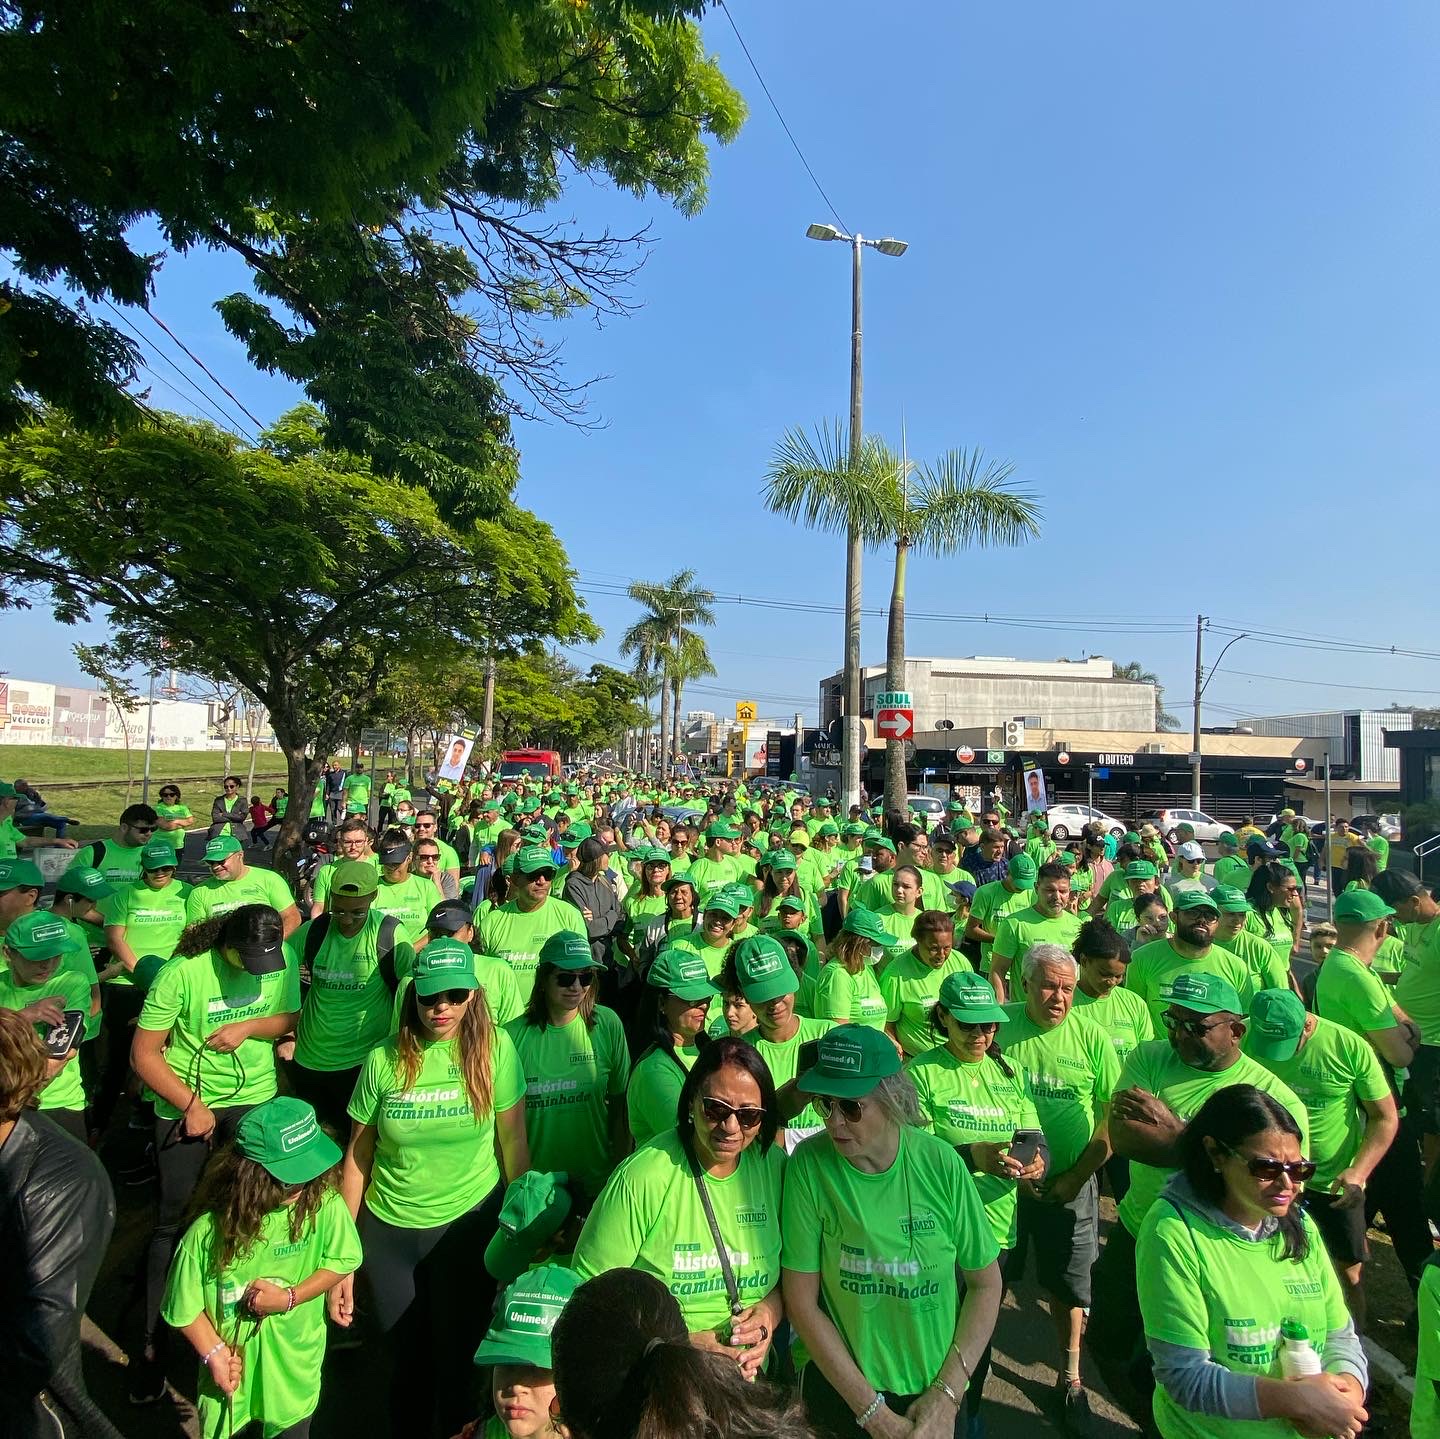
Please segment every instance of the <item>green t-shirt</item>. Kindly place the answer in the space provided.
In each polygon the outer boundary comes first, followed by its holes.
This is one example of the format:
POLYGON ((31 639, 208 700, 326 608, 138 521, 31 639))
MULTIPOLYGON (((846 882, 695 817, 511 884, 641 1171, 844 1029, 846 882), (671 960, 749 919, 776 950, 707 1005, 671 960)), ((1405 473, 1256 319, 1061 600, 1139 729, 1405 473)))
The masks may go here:
POLYGON ((1186 957, 1178 953, 1169 939, 1161 939, 1141 946, 1133 952, 1123 983, 1125 987, 1142 998, 1150 1010, 1157 1034, 1170 1001, 1161 999, 1160 990, 1178 975, 1190 973, 1208 974, 1228 981, 1236 990, 1247 1011, 1255 990, 1254 979, 1247 965, 1232 952, 1213 945, 1203 958, 1186 957))
POLYGON ((186 915, 187 923, 194 923, 227 913, 243 905, 257 903, 269 904, 282 914, 294 907, 295 901, 284 879, 274 871, 249 867, 237 878, 226 882, 210 878, 194 886, 187 898, 186 915))
MULTIPOLYGON (((164 960, 171 957, 186 926, 190 887, 173 877, 163 889, 153 890, 141 880, 115 891, 100 902, 99 908, 106 925, 124 928, 126 942, 137 958, 155 954, 164 960)), ((133 987, 133 980, 129 972, 122 970, 106 982, 122 987, 133 987)))
POLYGON ((1369 837, 1365 842, 1367 847, 1375 854, 1377 863, 1377 873, 1383 873, 1387 870, 1390 851, 1390 841, 1382 835, 1377 834, 1369 837))
MULTIPOLYGON (((379 959, 380 929, 386 916, 372 907, 361 930, 348 940, 333 919, 325 915, 325 936, 311 964, 310 986, 305 995, 296 1032, 295 1062, 309 1069, 328 1072, 347 1069, 361 1064, 369 1051, 389 1034, 393 996, 382 974, 379 959)), ((320 919, 302 924, 286 941, 287 961, 298 970, 312 929, 320 919)), ((398 931, 392 939, 396 975, 408 965, 414 952, 398 931)))
MULTIPOLYGON (((505 961, 475 952, 472 947, 472 965, 489 1009, 492 1021, 498 1025, 505 1025, 525 1012, 529 996, 522 998, 514 973, 505 961)), ((411 985, 412 961, 408 954, 397 964, 398 983, 388 1032, 392 1036, 398 1031, 407 992, 411 985)))
MULTIPOLYGON (((338 861, 323 865, 316 873, 313 888, 313 901, 328 909, 328 901, 338 861)), ((378 871, 380 866, 378 854, 372 852, 361 861, 369 864, 378 871)))
MULTIPOLYGON (((1197 1070, 1185 1064, 1173 1050, 1167 1038, 1140 1045, 1123 1064, 1116 1090, 1138 1086, 1163 1100, 1182 1121, 1189 1122, 1215 1090, 1237 1084, 1250 1084, 1272 1096, 1290 1111, 1302 1131, 1301 1153, 1309 1153, 1307 1111, 1297 1095, 1263 1066, 1241 1052, 1232 1066, 1222 1071, 1197 1070)), ((1133 1160, 1130 1165, 1131 1187, 1119 1205, 1119 1218, 1132 1235, 1138 1234, 1141 1224, 1174 1170, 1133 1160)))
POLYGON ((1315 1009, 1319 1015, 1338 1024, 1364 1039, 1369 1032, 1397 1028, 1392 993, 1371 967, 1346 950, 1337 947, 1332 949, 1318 970, 1315 987, 1315 1009))
MULTIPOLYGON (((187 831, 184 827, 172 829, 160 829, 155 832, 154 838, 172 845, 178 854, 183 848, 187 831)), ((155 804, 154 809, 159 819, 184 819, 193 818, 192 812, 184 805, 155 804)))
POLYGON ((893 960, 879 977, 880 990, 885 1001, 887 1022, 894 1025, 896 1036, 907 1056, 919 1055, 944 1042, 931 1025, 931 1014, 937 1001, 940 987, 946 977, 955 972, 970 972, 971 966, 959 949, 955 947, 939 967, 932 967, 912 951, 893 960))
POLYGON ((13 859, 28 838, 15 822, 13 816, 6 816, 0 823, 0 859, 13 859))
POLYGON ((1440 1392, 1436 1386, 1440 1378, 1440 1264, 1432 1256, 1423 1267, 1417 1300, 1418 1314, 1418 1345, 1415 1366, 1415 1389, 1411 1409, 1411 1439, 1440 1439, 1440 1392))
POLYGON ((519 1056, 526 1082, 526 1126, 532 1168, 542 1171, 564 1170, 580 1182, 589 1196, 598 1194, 614 1165, 610 1133, 610 1103, 625 1093, 630 1067, 624 1030, 617 1015, 607 1007, 595 1007, 593 1030, 577 1014, 565 1026, 535 1026, 522 1016, 509 1022, 506 1027, 519 1056))
POLYGON ((960 1298, 955 1269, 982 1270, 995 1260, 999 1248, 974 1182, 953 1146, 917 1128, 901 1127, 895 1161, 881 1174, 863 1173, 837 1152, 827 1133, 817 1135, 798 1146, 787 1168, 782 1219, 785 1269, 819 1275, 821 1303, 866 1379, 877 1388, 899 1394, 920 1394, 932 1380, 946 1356, 954 1333, 960 1298))
POLYGON ((1074 1006, 1106 1032, 1115 1048, 1121 1062, 1140 1044, 1156 1038, 1156 1031, 1148 1007, 1138 995, 1118 984, 1102 999, 1092 998, 1077 986, 1074 995, 1074 1006))
POLYGON ((354 811, 368 807, 371 790, 370 778, 368 774, 353 771, 346 774, 343 785, 347 809, 354 811))
POLYGON ((1282 955, 1271 945, 1249 930, 1243 928, 1227 939, 1215 938, 1214 945, 1236 955, 1250 972, 1253 992, 1268 988, 1289 988, 1290 968, 1288 954, 1282 955))
MULTIPOLYGON (((1129 893, 1127 889, 1121 889, 1107 903, 1104 917, 1110 925, 1118 931, 1123 932, 1136 926, 1135 897, 1129 893)), ((1155 893, 1159 895, 1168 912, 1173 912, 1174 900, 1172 892, 1162 885, 1155 893)))
POLYGON ((814 1003, 815 1015, 836 1024, 855 1023, 883 1029, 886 1022, 887 1005, 872 967, 864 962, 857 974, 851 975, 837 959, 823 965, 815 990, 814 1003))
POLYGON ((1314 1031, 1290 1060, 1258 1060, 1304 1102, 1309 1119, 1311 1140, 1308 1155, 1318 1166, 1312 1188, 1329 1189, 1338 1173, 1349 1166, 1358 1151, 1367 1124, 1360 1100, 1377 1101, 1390 1096, 1391 1090, 1382 1065, 1368 1041, 1336 1023, 1317 1016, 1314 1031))
MULTIPOLYGON (((1343 1328, 1350 1319, 1338 1280, 1313 1220, 1299 1211, 1309 1238, 1308 1255, 1299 1263, 1283 1259, 1283 1240, 1278 1234, 1257 1242, 1243 1238, 1187 1206, 1181 1214, 1169 1201, 1155 1205, 1138 1236, 1136 1263, 1138 1295, 1146 1337, 1206 1353, 1213 1362, 1237 1374, 1280 1379, 1279 1332, 1282 1322, 1293 1318, 1304 1325, 1315 1348, 1322 1353, 1328 1335, 1343 1328)), ((1287 1420, 1232 1419, 1181 1408, 1160 1385, 1154 1397, 1154 1418, 1165 1439, 1294 1439, 1295 1427, 1287 1420)))
POLYGON ((1403 939, 1397 934, 1390 934, 1382 941, 1373 961, 1374 970, 1383 976, 1397 976, 1406 968, 1407 957, 1405 952, 1403 939))
MULTIPOLYGON (((51 998, 58 1000, 64 1009, 78 1010, 88 1017, 91 1005, 91 987, 77 972, 62 965, 50 978, 38 985, 22 986, 9 968, 0 968, 0 1009, 21 1010, 38 1001, 51 998)), ((84 1111, 85 1095, 80 1071, 79 1056, 76 1052, 41 1090, 36 1101, 37 1109, 84 1111)), ((50 1026, 37 1023, 35 1030, 42 1038, 50 1026)))
POLYGON ((1246 929, 1259 937, 1273 948, 1287 963, 1293 950, 1295 936, 1292 918, 1289 911, 1276 908, 1269 912, 1270 928, 1266 927, 1265 918, 1255 910, 1246 916, 1246 929))
POLYGON ((220 1274, 215 1270, 216 1219, 206 1212, 185 1233, 170 1266, 161 1314, 167 1324, 181 1328, 205 1313, 227 1343, 239 1339, 243 1360, 240 1384, 229 1402, 214 1384, 205 1365, 200 1365, 198 1385, 199 1432, 208 1435, 222 1432, 227 1421, 240 1428, 259 1423, 265 1436, 275 1435, 309 1417, 318 1404, 326 1345, 325 1296, 318 1296, 257 1324, 239 1305, 250 1282, 264 1278, 285 1287, 296 1286, 322 1268, 344 1275, 357 1270, 363 1256, 356 1227, 338 1190, 327 1193, 298 1241, 292 1240, 289 1207, 278 1208, 265 1215, 257 1241, 220 1274))
POLYGON ((1072 1010, 1060 1024, 1045 1031, 1028 1016, 1023 1002, 1005 1005, 1009 1020, 998 1036, 1005 1057, 1012 1065, 1025 1068, 1050 1151, 1050 1177, 1071 1169, 1091 1141, 1096 1124, 1115 1089, 1121 1066, 1110 1036, 1083 1011, 1072 1010))
MULTIPOLYGON (((218 952, 207 950, 195 955, 171 960, 159 971, 146 994, 137 1028, 169 1033, 164 1059, 175 1075, 211 1109, 259 1103, 274 1096, 277 1088, 273 1040, 250 1037, 232 1052, 218 1052, 204 1046, 209 1035, 224 1025, 294 1012, 300 1008, 299 969, 292 964, 275 973, 255 977, 228 962, 218 952)), ((165 1100, 155 1099, 156 1115, 173 1120, 180 1112, 165 1100)))
POLYGON ((426 921, 431 910, 442 901, 443 895, 433 879, 419 874, 410 874, 403 881, 392 883, 381 873, 371 913, 395 916, 399 924, 401 937, 412 946, 425 930, 426 921))
POLYGON ((673 1129, 676 1124, 678 1101, 684 1081, 684 1072, 692 1067, 699 1052, 693 1045, 674 1050, 674 1059, 669 1052, 658 1047, 650 1047, 635 1063, 626 1091, 627 1113, 631 1133, 637 1146, 642 1145, 658 1134, 673 1129))
POLYGON ((85 845, 76 850, 66 870, 91 866, 98 869, 112 887, 136 883, 141 877, 140 857, 143 846, 121 846, 116 840, 104 840, 85 845))
POLYGON ((1250 866, 1244 859, 1237 856, 1220 856, 1214 863, 1212 870, 1213 877, 1217 885, 1224 885, 1240 889, 1242 893, 1247 889, 1251 876, 1250 866))
POLYGON ((1032 946, 1038 943, 1057 943, 1068 953, 1083 922, 1078 915, 1064 910, 1056 917, 1047 917, 1032 904, 999 917, 992 954, 1007 957, 1011 960, 1010 981, 1011 992, 1018 992, 1020 984, 1020 962, 1032 946))
POLYGON ((874 911, 876 918, 891 937, 883 964, 888 967, 889 963, 912 950, 915 942, 912 932, 915 921, 921 911, 917 909, 913 914, 904 914, 896 910, 893 904, 885 903, 874 911))
MULTIPOLYGON (((740 872, 728 855, 715 861, 703 856, 692 861, 685 872, 696 888, 699 900, 697 914, 703 909, 705 900, 720 889, 740 878, 740 872)), ((672 867, 672 872, 679 872, 672 867)))
MULTIPOLYGON (((798 1017, 797 1032, 787 1042, 766 1040, 758 1027, 741 1037, 753 1046, 766 1062, 777 1090, 797 1076, 801 1046, 825 1033, 834 1026, 829 1020, 798 1017)), ((787 1139, 793 1135, 803 1137, 805 1133, 823 1127, 823 1120, 813 1104, 808 1104, 786 1126, 787 1139)))
MULTIPOLYGON (((893 893, 892 888, 895 868, 874 876, 852 889, 851 902, 878 912, 892 903, 893 893)), ((929 869, 921 869, 922 890, 918 903, 918 910, 947 910, 950 893, 942 880, 929 869)))
MULTIPOLYGON (((1042 1128, 1026 1069, 1014 1064, 1009 1078, 988 1055, 976 1063, 962 1062, 947 1048, 935 1048, 907 1062, 905 1068, 914 1083, 924 1126, 956 1148, 976 1143, 1010 1143, 1016 1130, 1042 1128)), ((1012 1248, 1016 1242, 1017 1182, 977 1170, 971 1176, 984 1206, 996 1241, 1001 1249, 1012 1248)))
POLYGON ((1424 924, 1410 924, 1399 927, 1405 946, 1407 963, 1397 982, 1395 993, 1397 1002, 1419 1027, 1423 1044, 1440 1046, 1440 916, 1424 924))
POLYGON ((538 964, 540 949, 552 934, 567 931, 586 937, 586 924, 578 908, 551 893, 543 903, 528 913, 521 912, 513 900, 487 912, 478 922, 477 939, 482 953, 504 959, 514 971, 524 999, 528 1002, 538 964))
POLYGON ((430 1228, 449 1223, 479 1204, 501 1180, 495 1137, 495 1117, 524 1100, 524 1074, 509 1034, 495 1027, 491 1055, 492 1109, 480 1120, 472 1109, 456 1050, 458 1039, 426 1043, 415 1081, 405 1086, 400 1073, 396 1040, 378 1045, 367 1055, 347 1110, 352 1119, 376 1128, 374 1162, 363 1202, 378 1219, 400 1228, 430 1228))
MULTIPOLYGON (((1028 908, 1034 901, 1034 891, 1030 889, 1011 891, 1003 879, 984 884, 978 887, 972 899, 971 917, 992 934, 998 934, 998 923, 1000 919, 1014 912, 1028 908)), ((982 941, 979 972, 988 976, 993 948, 992 941, 982 941)))
MULTIPOLYGON (((638 1269, 663 1281, 679 1305, 687 1331, 720 1331, 730 1320, 730 1307, 719 1257, 693 1173, 673 1127, 630 1155, 612 1175, 588 1217, 575 1250, 572 1267, 582 1281, 616 1268, 638 1269)), ((742 1151, 735 1172, 724 1179, 703 1176, 720 1234, 727 1249, 741 1304, 748 1308, 768 1295, 779 1283, 781 1254, 781 1189, 785 1155, 775 1145, 763 1145, 757 1138, 742 1151)))

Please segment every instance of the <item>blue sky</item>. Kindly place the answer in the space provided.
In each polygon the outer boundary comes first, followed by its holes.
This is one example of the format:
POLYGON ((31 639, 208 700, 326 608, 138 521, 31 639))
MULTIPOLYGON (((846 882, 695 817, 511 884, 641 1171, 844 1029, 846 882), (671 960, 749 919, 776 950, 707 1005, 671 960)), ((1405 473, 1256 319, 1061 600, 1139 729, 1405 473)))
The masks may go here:
MULTIPOLYGON (((923 459, 962 444, 1010 461, 1044 506, 1043 536, 1028 547, 913 564, 911 611, 1034 617, 1035 626, 912 620, 907 643, 913 655, 1115 656, 1157 669, 1187 724, 1195 613, 1254 628, 1431 650, 1440 306, 1434 281, 1440 112, 1433 85, 1440 10, 1423 3, 995 6, 734 0, 733 14, 775 97, 847 227, 909 241, 904 258, 866 257, 865 425, 923 459)), ((638 313, 598 330, 582 321, 561 328, 572 376, 608 375, 593 391, 594 432, 526 423, 519 499, 554 524, 606 637, 576 660, 610 659, 635 607, 603 589, 691 566, 717 594, 841 603, 842 544, 765 514, 757 495, 780 433, 845 413, 848 377, 848 251, 804 238, 810 220, 833 221, 782 132, 721 11, 709 12, 705 38, 751 106, 741 137, 713 153, 710 203, 695 220, 579 182, 563 209, 593 228, 651 222, 657 244, 637 283, 638 313)), ((1248 640, 1233 646, 1207 692, 1207 724, 1253 713, 1440 701, 1440 665, 1433 659, 1310 650, 1248 640)), ((719 674, 687 704, 727 712, 736 697, 757 697, 764 712, 814 711, 817 678, 839 667, 840 617, 720 605, 709 643, 719 674)), ((259 417, 269 420, 294 398, 288 387, 251 371, 207 303, 241 278, 229 263, 205 255, 168 261, 154 308, 259 417)), ((68 633, 39 616, 5 617, 7 668, 26 677, 75 678, 68 633)), ((879 610, 888 598, 890 555, 867 561, 866 606, 879 610)), ((865 660, 883 662, 883 621, 866 619, 865 660)), ((188 408, 158 385, 151 403, 188 408)))

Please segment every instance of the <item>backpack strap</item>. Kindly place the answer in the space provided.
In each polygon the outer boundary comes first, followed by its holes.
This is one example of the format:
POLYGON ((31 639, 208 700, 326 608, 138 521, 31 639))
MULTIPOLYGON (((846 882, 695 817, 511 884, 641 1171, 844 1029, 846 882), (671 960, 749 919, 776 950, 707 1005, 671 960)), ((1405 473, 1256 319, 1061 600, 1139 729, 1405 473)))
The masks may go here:
POLYGON ((398 986, 398 978, 395 960, 395 947, 399 930, 399 919, 391 914, 382 917, 377 938, 377 959, 381 977, 392 996, 396 993, 398 986))
POLYGON ((327 913, 323 913, 311 922, 307 931, 303 953, 304 964, 311 967, 328 935, 331 915, 327 913))
POLYGON ((98 869, 101 865, 107 848, 105 839, 98 839, 89 846, 92 852, 91 867, 98 869))

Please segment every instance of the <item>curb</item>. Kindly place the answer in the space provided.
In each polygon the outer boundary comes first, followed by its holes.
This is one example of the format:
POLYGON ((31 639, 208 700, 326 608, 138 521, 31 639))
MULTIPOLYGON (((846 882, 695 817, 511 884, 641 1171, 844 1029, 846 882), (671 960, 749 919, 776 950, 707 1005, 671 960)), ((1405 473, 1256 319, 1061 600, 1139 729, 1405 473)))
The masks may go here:
POLYGON ((1414 1396, 1415 1381, 1398 1359, 1386 1349, 1367 1336, 1361 1336, 1361 1345, 1370 1366, 1372 1381, 1377 1379, 1387 1387, 1397 1389, 1409 1398, 1414 1396))

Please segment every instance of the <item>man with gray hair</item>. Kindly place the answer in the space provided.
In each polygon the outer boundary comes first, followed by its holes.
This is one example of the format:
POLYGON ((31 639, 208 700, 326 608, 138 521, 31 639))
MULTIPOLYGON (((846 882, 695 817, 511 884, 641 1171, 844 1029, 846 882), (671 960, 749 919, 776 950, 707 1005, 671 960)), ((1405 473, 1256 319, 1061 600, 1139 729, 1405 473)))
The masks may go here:
POLYGON ((1004 1049, 1006 1059, 1027 1073, 1051 1160, 1043 1180, 1019 1185, 1017 1242, 1008 1271, 1013 1279, 1023 1275, 1028 1244, 1033 1238, 1038 1278, 1047 1295, 1061 1355, 1059 1384, 1062 1430, 1073 1435, 1088 1430, 1089 1401, 1080 1376, 1080 1346, 1091 1295, 1090 1274, 1098 1253, 1098 1170, 1109 1157, 1108 1109, 1121 1069, 1113 1043, 1103 1028, 1072 1005, 1079 971, 1072 955, 1061 944, 1036 943, 1025 952, 1020 966, 1025 999, 1005 1006, 1004 1049))

